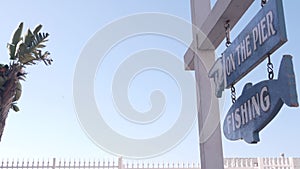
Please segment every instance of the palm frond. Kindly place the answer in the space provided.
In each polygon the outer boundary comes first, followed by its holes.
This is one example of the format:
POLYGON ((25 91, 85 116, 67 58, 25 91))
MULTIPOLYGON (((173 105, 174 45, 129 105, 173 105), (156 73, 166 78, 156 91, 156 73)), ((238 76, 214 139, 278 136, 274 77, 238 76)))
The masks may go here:
POLYGON ((34 29, 33 33, 29 28, 24 36, 23 40, 18 43, 16 47, 16 53, 15 55, 18 62, 24 65, 31 65, 36 64, 37 61, 42 61, 47 65, 51 64, 52 61, 53 60, 47 57, 51 54, 47 51, 43 53, 42 54, 42 49, 46 47, 45 42, 49 41, 48 40, 49 34, 47 33, 41 33, 40 31, 43 25, 39 25, 34 29))
POLYGON ((17 49, 17 45, 21 39, 22 29, 23 31, 23 22, 21 22, 17 29, 15 31, 13 35, 10 43, 8 43, 8 47, 7 45, 9 52, 8 50, 10 57, 11 60, 16 60, 17 58, 16 53, 17 49))

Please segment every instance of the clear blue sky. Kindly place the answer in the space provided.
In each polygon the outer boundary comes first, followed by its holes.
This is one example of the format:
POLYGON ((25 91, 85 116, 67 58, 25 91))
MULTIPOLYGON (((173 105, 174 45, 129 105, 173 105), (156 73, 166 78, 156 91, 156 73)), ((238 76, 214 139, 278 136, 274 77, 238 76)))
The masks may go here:
MULTIPOLYGON (((95 1, 97 0, 85 1, 81 0, 75 1, 42 1, 31 0, 24 2, 8 1, 2 2, 0 6, 0 20, 2 24, 0 34, 0 61, 8 63, 8 56, 6 46, 10 39, 11 33, 22 20, 26 27, 34 28, 37 24, 43 24, 43 30, 50 33, 50 40, 47 44, 47 48, 51 53, 54 62, 53 66, 45 67, 42 63, 27 70, 28 74, 27 81, 23 83, 23 94, 18 103, 21 111, 17 113, 10 112, 0 147, 0 158, 50 158, 54 157, 63 158, 92 158, 109 159, 117 157, 99 149, 86 135, 79 123, 73 101, 73 79, 76 65, 82 49, 90 38, 99 30, 113 21, 129 15, 147 12, 159 12, 177 16, 190 22, 190 4, 189 0, 177 2, 169 0, 162 1, 154 0, 95 1)), ((281 152, 293 157, 300 156, 300 150, 299 146, 300 138, 299 130, 300 126, 299 120, 300 116, 299 109, 284 106, 276 118, 260 133, 261 141, 258 145, 248 145, 242 141, 232 142, 223 138, 224 157, 232 157, 279 156, 281 152)), ((118 132, 124 135, 134 137, 150 137, 159 134, 161 129, 168 129, 169 120, 177 120, 171 113, 179 108, 175 98, 180 96, 171 78, 158 72, 152 71, 140 76, 132 84, 130 90, 132 105, 141 111, 146 111, 149 107, 148 93, 154 88, 158 88, 166 92, 171 101, 167 101, 165 124, 152 129, 146 126, 130 130, 131 125, 117 126, 121 124, 128 124, 121 121, 109 119, 114 129, 119 129, 118 132)), ((109 63, 116 61, 115 66, 127 55, 146 48, 155 48, 167 50, 173 53, 182 60, 187 47, 166 37, 154 35, 145 35, 130 39, 114 49, 107 56, 110 60, 100 69, 109 68, 109 63)), ((294 63, 297 83, 300 78, 299 39, 300 35, 297 20, 299 1, 284 1, 286 24, 289 41, 271 56, 275 69, 275 78, 276 76, 282 54, 292 54, 294 63)), ((196 122, 187 137, 173 149, 166 153, 149 160, 156 161, 199 161, 199 154, 197 130, 196 122)), ((266 60, 236 85, 239 96, 244 84, 250 80, 254 83, 267 79, 266 60)), ((236 36, 260 8, 260 1, 255 1, 232 32, 232 37, 236 36)), ((225 91, 226 105, 221 113, 221 123, 230 105, 229 91, 225 91)), ((110 79, 111 73, 103 74, 99 70, 95 84, 101 85, 101 80, 110 79)), ((103 98, 101 91, 107 91, 111 88, 95 88, 95 97, 100 102, 103 98)), ((115 110, 111 107, 104 107, 106 118, 117 116, 115 110)), ((221 45, 217 50, 217 56, 225 49, 225 45, 221 45)), ((299 82, 297 88, 299 92, 299 82)))

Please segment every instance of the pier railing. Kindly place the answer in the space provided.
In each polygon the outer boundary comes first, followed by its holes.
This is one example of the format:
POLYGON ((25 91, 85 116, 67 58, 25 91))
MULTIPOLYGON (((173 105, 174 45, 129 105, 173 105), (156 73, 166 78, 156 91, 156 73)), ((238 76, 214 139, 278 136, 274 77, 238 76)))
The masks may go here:
MULTIPOLYGON (((16 160, 4 159, 0 160, 0 169, 201 169, 200 164, 198 163, 154 163, 132 162, 125 162, 121 157, 117 160, 108 161, 102 160, 64 160, 54 158, 47 160, 16 160)), ((224 158, 224 168, 227 169, 300 169, 300 158, 290 158, 281 157, 277 158, 224 158)))

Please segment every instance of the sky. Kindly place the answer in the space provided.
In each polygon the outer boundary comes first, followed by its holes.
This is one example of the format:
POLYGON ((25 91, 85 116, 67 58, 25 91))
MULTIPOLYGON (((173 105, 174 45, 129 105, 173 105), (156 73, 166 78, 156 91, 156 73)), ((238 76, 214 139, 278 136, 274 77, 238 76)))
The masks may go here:
MULTIPOLYGON (((86 86, 85 78, 80 79, 77 75, 78 68, 84 52, 91 39, 113 24, 131 16, 146 13, 165 14, 178 17, 187 23, 191 23, 190 2, 186 0, 178 2, 171 1, 147 0, 142 1, 132 0, 117 1, 89 0, 42 1, 30 0, 25 3, 20 1, 2 1, 0 8, 0 20, 2 24, 0 34, 0 62, 9 63, 6 46, 10 39, 12 33, 21 21, 25 23, 24 27, 33 29, 38 23, 43 25, 42 31, 50 33, 47 49, 54 61, 53 65, 47 67, 42 63, 25 69, 28 73, 26 81, 22 82, 23 92, 18 104, 21 112, 10 111, 0 146, 0 158, 51 158, 55 157, 69 159, 77 158, 88 159, 117 159, 120 154, 110 151, 110 147, 102 147, 87 133, 78 113, 74 91, 79 86, 86 86), (80 83, 73 84, 78 79, 80 83)), ((151 122, 140 124, 136 121, 130 121, 120 114, 113 103, 112 94, 115 90, 111 85, 119 68, 127 61, 129 57, 144 50, 157 49, 168 52, 183 64, 179 67, 171 66, 172 70, 180 70, 184 73, 183 56, 191 40, 191 29, 183 33, 188 39, 184 42, 159 34, 144 33, 122 39, 108 50, 101 64, 90 61, 91 66, 82 67, 89 72, 95 63, 97 68, 94 80, 94 96, 97 107, 101 109, 101 115, 106 122, 115 132, 127 137, 146 140, 164 133, 174 125, 180 115, 181 97, 183 89, 178 89, 178 81, 166 72, 153 68, 149 68, 135 74, 135 78, 131 81, 127 91, 130 104, 138 111, 143 112, 147 111, 152 107, 149 98, 152 91, 158 89, 164 93, 166 102, 163 114, 151 122)), ((222 140, 224 157, 277 157, 282 153, 289 157, 300 157, 300 136, 298 130, 300 126, 299 119, 300 119, 299 108, 291 108, 284 105, 278 115, 260 133, 261 142, 251 146, 242 141, 229 141, 222 135, 222 140)), ((277 78, 279 65, 283 54, 293 54, 293 59, 298 91, 299 91, 300 66, 298 39, 300 35, 298 28, 297 17, 299 1, 283 1, 288 40, 289 41, 271 56, 275 72, 275 78, 277 78)), ((183 122, 191 126, 173 146, 150 157, 143 157, 142 160, 159 161, 186 161, 195 162, 199 161, 198 129, 196 120, 183 122)), ((251 80, 254 84, 267 79, 266 61, 264 61, 240 81, 236 84, 237 94, 239 96, 244 85, 251 80)), ((260 8, 260 1, 255 1, 232 31, 231 35, 233 40, 260 8)), ((221 126, 227 111, 231 107, 230 92, 226 89, 224 98, 225 102, 220 108, 221 120, 221 126)), ((117 28, 121 32, 133 29, 135 25, 125 25, 117 28)), ((216 50, 216 58, 226 49, 223 42, 216 50)), ((110 39, 100 39, 99 49, 110 39)), ((103 133, 102 139, 111 140, 109 133, 103 133)), ((113 38, 118 37, 118 31, 107 35, 113 38)), ((193 72, 186 72, 188 77, 193 76, 193 72)), ((90 107, 80 106, 89 111, 90 107)), ((149 20, 149 27, 154 22, 149 20)), ((161 23, 164 28, 168 26, 161 23)), ((86 91, 81 91, 83 96, 86 91)), ((135 146, 129 146, 130 150, 135 146)), ((142 62, 146 64, 148 60, 142 62)), ((127 158, 131 160, 136 158, 127 158)))

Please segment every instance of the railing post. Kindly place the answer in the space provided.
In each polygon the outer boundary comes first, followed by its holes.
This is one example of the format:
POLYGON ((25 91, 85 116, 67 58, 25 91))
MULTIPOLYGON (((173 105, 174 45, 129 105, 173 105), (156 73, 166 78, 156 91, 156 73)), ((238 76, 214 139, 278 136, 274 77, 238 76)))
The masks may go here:
POLYGON ((56 158, 53 158, 52 169, 55 169, 56 162, 56 158))
POLYGON ((257 163, 258 163, 257 167, 260 169, 263 169, 265 164, 264 161, 266 159, 262 158, 257 158, 257 163))
POLYGON ((123 158, 121 157, 119 157, 118 162, 118 169, 124 169, 123 162, 123 158))
POLYGON ((289 167, 292 169, 295 169, 295 165, 292 157, 289 157, 288 159, 289 163, 289 167))

